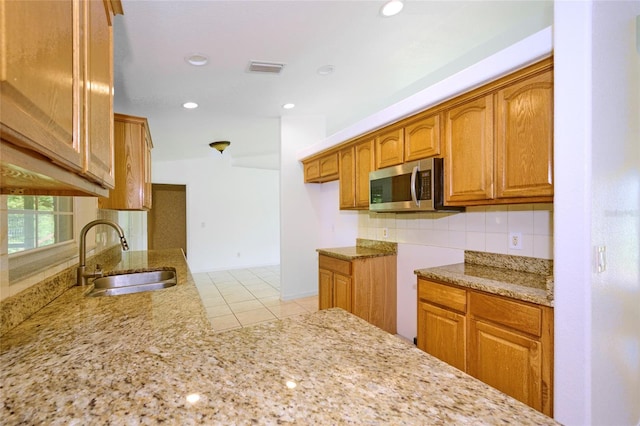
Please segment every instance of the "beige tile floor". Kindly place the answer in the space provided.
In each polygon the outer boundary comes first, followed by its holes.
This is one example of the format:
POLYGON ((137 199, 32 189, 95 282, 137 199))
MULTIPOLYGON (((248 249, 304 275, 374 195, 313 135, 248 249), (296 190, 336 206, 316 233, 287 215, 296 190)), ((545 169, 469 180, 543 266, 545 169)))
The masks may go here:
POLYGON ((213 329, 219 331, 234 329, 318 310, 318 300, 316 296, 287 301, 280 301, 280 265, 200 273, 193 274, 194 279, 213 329))

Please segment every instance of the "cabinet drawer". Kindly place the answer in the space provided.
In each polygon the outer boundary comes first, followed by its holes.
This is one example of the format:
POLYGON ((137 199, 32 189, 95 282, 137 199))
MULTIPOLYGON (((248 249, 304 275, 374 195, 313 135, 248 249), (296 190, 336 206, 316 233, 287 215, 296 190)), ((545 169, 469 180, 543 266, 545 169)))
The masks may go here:
POLYGON ((507 300, 494 296, 471 292, 470 297, 470 312, 472 316, 488 320, 534 336, 541 336, 542 332, 542 312, 540 307, 533 306, 518 302, 507 300))
POLYGON ((467 302, 466 291, 462 289, 421 279, 418 279, 418 295, 419 299, 454 310, 459 312, 466 313, 467 307, 467 302))
POLYGON ((319 255, 319 268, 337 272, 344 275, 351 276, 351 262, 323 255, 319 255))

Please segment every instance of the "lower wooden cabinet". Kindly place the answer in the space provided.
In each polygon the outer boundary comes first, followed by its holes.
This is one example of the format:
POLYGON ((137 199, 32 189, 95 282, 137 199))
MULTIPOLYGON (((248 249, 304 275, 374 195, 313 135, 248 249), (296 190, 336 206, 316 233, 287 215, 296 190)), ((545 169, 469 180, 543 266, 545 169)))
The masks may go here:
POLYGON ((396 263, 397 255, 392 255, 368 258, 358 258, 348 261, 320 254, 319 259, 319 310, 335 307, 339 307, 390 333, 395 334, 397 330, 397 307, 396 281, 397 269, 396 263))
POLYGON ((553 416, 553 308, 514 300, 499 296, 440 283, 418 279, 418 324, 417 347, 536 409, 548 415, 553 416))

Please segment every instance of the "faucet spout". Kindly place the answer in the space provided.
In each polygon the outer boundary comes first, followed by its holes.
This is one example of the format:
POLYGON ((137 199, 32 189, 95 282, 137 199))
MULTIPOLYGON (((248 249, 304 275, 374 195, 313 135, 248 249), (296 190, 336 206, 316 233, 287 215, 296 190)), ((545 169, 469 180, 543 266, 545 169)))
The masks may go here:
POLYGON ((96 278, 102 276, 102 271, 97 271, 94 273, 86 273, 86 235, 91 228, 97 225, 108 225, 112 227, 117 231, 123 251, 127 251, 129 248, 122 228, 116 223, 112 221, 102 219, 98 219, 90 222, 83 227, 80 233, 79 256, 79 265, 77 269, 77 285, 86 285, 89 278, 96 278))

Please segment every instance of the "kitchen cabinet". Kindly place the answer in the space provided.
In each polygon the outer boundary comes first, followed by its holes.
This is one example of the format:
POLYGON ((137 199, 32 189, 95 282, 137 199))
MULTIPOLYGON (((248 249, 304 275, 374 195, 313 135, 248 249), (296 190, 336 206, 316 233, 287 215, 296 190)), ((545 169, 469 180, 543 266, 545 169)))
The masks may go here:
POLYGON ((119 114, 114 114, 115 165, 115 188, 110 191, 108 198, 99 198, 99 207, 104 209, 125 210, 149 210, 152 204, 151 193, 151 150, 153 146, 148 123, 146 118, 119 114))
POLYGON ((338 152, 331 152, 331 153, 303 161, 305 183, 321 183, 331 181, 338 180, 339 176, 339 161, 338 152))
POLYGON ((478 291, 418 278, 418 324, 417 347, 427 352, 534 408, 552 417, 553 352, 553 308, 511 299, 478 291))
POLYGON ((351 262, 328 257, 324 256, 320 256, 319 261, 319 309, 326 309, 334 307, 338 307, 351 312, 352 310, 352 303, 351 294, 352 290, 351 275, 351 262))
POLYGON ((105 195, 108 188, 113 187, 113 150, 110 129, 113 93, 112 35, 111 18, 114 13, 123 13, 118 0, 98 1, 64 0, 52 2, 21 2, 0 0, 0 20, 3 26, 4 47, 1 51, 3 67, 0 96, 2 153, 2 193, 69 195, 105 195))
POLYGON ((92 179, 111 189, 114 185, 114 169, 113 160, 114 152, 113 129, 113 56, 112 29, 110 16, 105 11, 105 3, 98 1, 86 1, 82 3, 84 8, 85 45, 84 90, 85 107, 83 111, 84 137, 87 152, 84 172, 92 179))
POLYGON ((340 151, 340 209, 368 209, 369 205, 369 172, 373 171, 375 166, 374 157, 374 138, 366 138, 340 151))
POLYGON ((463 371, 466 371, 466 315, 467 307, 465 290, 428 281, 421 280, 419 284, 418 323, 418 329, 417 344, 418 348, 434 356, 463 371))
POLYGON ((441 132, 440 125, 440 113, 429 112, 427 115, 421 114, 418 119, 410 121, 405 125, 404 129, 405 147, 405 161, 412 161, 430 157, 438 156, 440 153, 440 136, 441 132))
POLYGON ((390 333, 395 334, 397 321, 396 294, 396 254, 391 255, 344 260, 320 254, 319 259, 319 310, 335 307, 339 307, 390 333))
POLYGON ((529 69, 521 79, 512 76, 512 80, 481 96, 470 98, 445 111, 445 151, 445 204, 462 206, 527 202, 553 202, 553 196, 553 82, 550 62, 545 62, 546 66, 529 69))
POLYGON ((481 201, 493 198, 493 104, 492 95, 488 95, 468 101, 461 105, 446 111, 445 116, 445 205, 466 205, 470 201, 481 201))
POLYGON ((521 197, 548 197, 552 201, 553 191, 553 78, 551 69, 543 73, 512 84, 496 93, 496 195, 496 199, 509 199, 521 197))
POLYGON ((387 167, 404 163, 404 127, 392 127, 377 134, 375 145, 375 151, 376 169, 379 169, 387 167))

